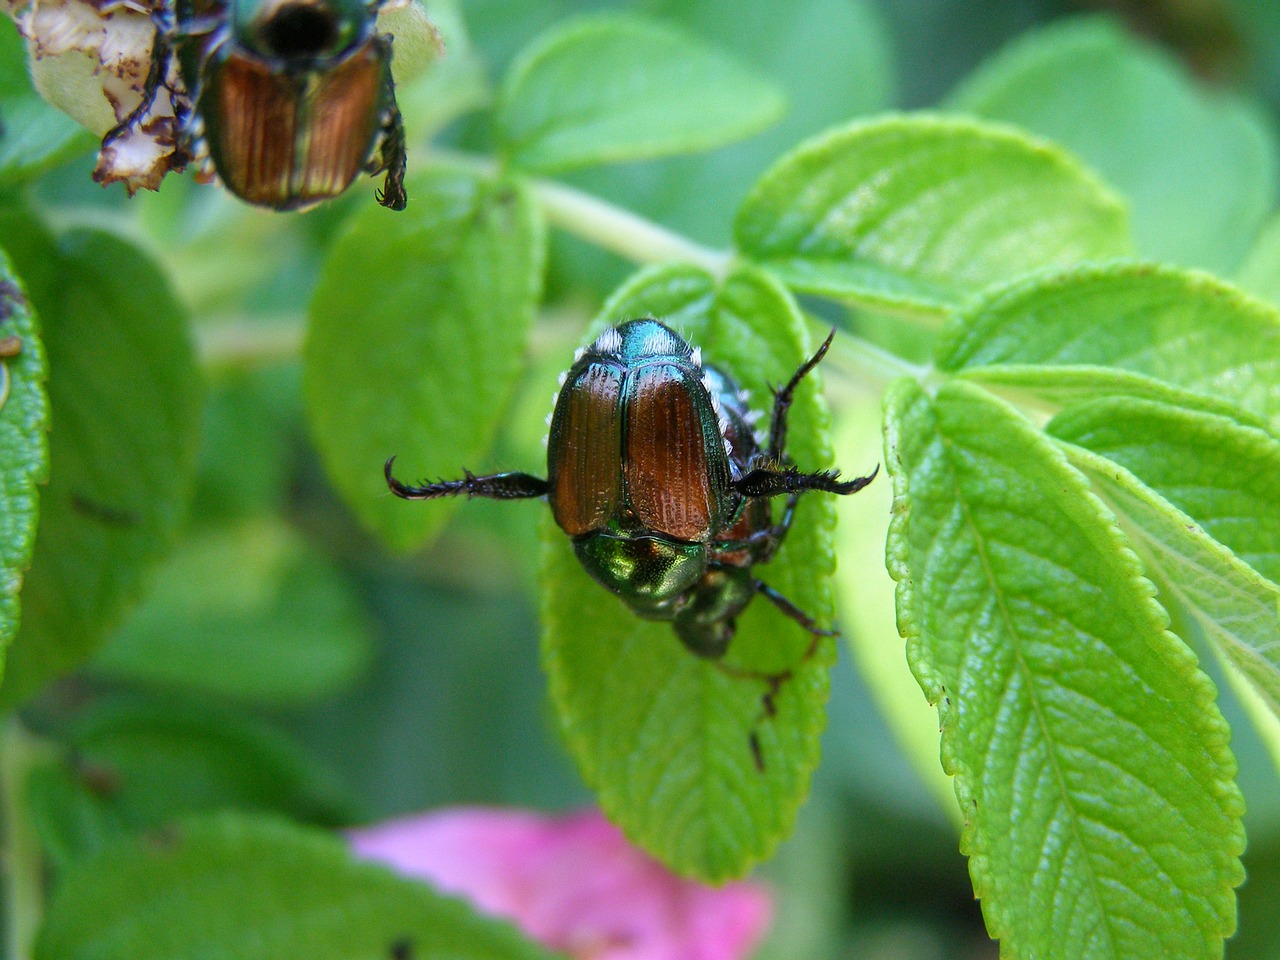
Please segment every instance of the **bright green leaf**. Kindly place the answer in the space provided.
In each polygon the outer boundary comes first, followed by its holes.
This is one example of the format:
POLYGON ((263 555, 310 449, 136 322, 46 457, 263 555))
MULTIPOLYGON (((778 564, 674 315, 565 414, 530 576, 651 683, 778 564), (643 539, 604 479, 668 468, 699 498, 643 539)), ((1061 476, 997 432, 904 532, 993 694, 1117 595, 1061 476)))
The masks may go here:
POLYGON ((398 877, 382 866, 354 861, 339 838, 268 819, 225 814, 189 821, 142 838, 118 842, 69 871, 50 900, 34 960, 134 960, 159 957, 199 957, 203 960, 277 960, 283 956, 318 960, 386 960, 404 943, 415 960, 537 960, 550 955, 524 940, 506 922, 481 918, 462 902, 436 894, 426 885, 398 877))
MULTIPOLYGON (((791 827, 817 761, 833 646, 825 640, 814 657, 800 662, 812 636, 760 598, 741 617, 725 662, 761 672, 796 668, 776 699, 777 716, 764 717, 764 682, 728 675, 683 648, 669 624, 642 621, 583 572, 564 534, 546 523, 543 659, 551 678, 551 690, 571 752, 607 814, 637 842, 678 871, 716 882, 740 874, 771 852, 791 827), (757 769, 749 741, 754 732, 758 737, 764 770, 757 769)), ((679 266, 643 270, 605 305, 596 327, 649 314, 661 318, 702 349, 704 362, 720 367, 751 392, 754 407, 768 413, 771 384, 784 383, 811 351, 799 310, 783 288, 752 267, 737 271, 721 283, 697 268, 679 266)), ((830 624, 833 504, 830 498, 813 493, 801 500, 793 527, 777 558, 756 574, 821 623, 830 624)), ((810 375, 791 409, 787 455, 805 469, 829 468, 832 464, 817 376, 810 375)), ((851 474, 869 472, 874 462, 843 464, 851 474)))
POLYGON ((310 328, 304 354, 304 390, 313 432, 332 480, 360 519, 398 549, 420 545, 440 528, 458 503, 441 502, 417 508, 390 497, 383 476, 383 462, 396 455, 396 473, 408 482, 454 476, 482 461, 506 412, 540 293, 544 241, 541 222, 518 184, 485 181, 461 172, 434 172, 409 183, 410 208, 398 215, 372 206, 357 216, 351 228, 333 245, 310 308, 310 328))
POLYGON ((48 462, 47 428, 48 403, 44 387, 46 364, 37 318, 4 253, 0 249, 0 345, 10 345, 0 351, 0 663, 18 628, 20 606, 18 594, 31 557, 39 510, 38 484, 46 478, 48 462))
POLYGON ((1218 415, 1130 398, 1103 398, 1066 409, 1046 429, 1072 446, 1068 454, 1092 478, 1102 497, 1121 518, 1168 605, 1181 605, 1257 687, 1275 712, 1280 713, 1280 547, 1280 443, 1267 433, 1218 415))
POLYGON ((1280 425, 1280 312, 1208 274, 1146 264, 1119 264, 1085 267, 1027 278, 991 292, 958 314, 939 335, 935 361, 942 370, 965 371, 985 380, 1052 389, 1066 378, 1082 377, 1102 389, 1107 367, 1116 367, 1122 384, 1137 373, 1212 398, 1230 402, 1280 425))
POLYGON ((1215 690, 1188 647, 1167 631, 1168 620, 1114 520, 1050 441, 1005 404, 964 382, 944 384, 933 401, 912 381, 901 381, 888 397, 888 456, 896 487, 888 560, 898 586, 899 625, 908 642, 908 656, 928 699, 939 706, 944 767, 956 777, 956 793, 967 822, 962 844, 989 929, 1010 956, 1046 958, 1219 958, 1236 921, 1233 888, 1244 878, 1238 859, 1244 843, 1228 730, 1214 702, 1215 690))
POLYGON ((1272 711, 1280 715, 1280 589, 1231 553, 1191 518, 1112 460, 1075 447, 1068 455, 1093 481, 1102 499, 1118 516, 1168 606, 1179 606, 1198 621, 1205 635, 1219 645, 1237 668, 1253 683, 1272 711))
POLYGON ((1260 110, 1237 95, 1199 86, 1171 55, 1136 39, 1107 18, 1064 20, 1023 36, 977 71, 948 100, 949 107, 994 120, 1012 123, 1070 149, 1131 200, 1134 241, 1143 257, 1224 272, 1234 269, 1275 200, 1278 162, 1274 133, 1260 110))
POLYGON ((842 298, 868 307, 925 314, 943 314, 981 288, 1038 268, 1129 253, 1125 211, 1119 200, 1079 164, 1057 148, 998 125, 934 116, 891 116, 838 128, 803 144, 765 173, 739 211, 734 235, 742 252, 773 270, 795 289, 842 298))
POLYGON ((556 27, 533 42, 513 66, 500 94, 496 120, 499 139, 514 164, 529 171, 550 172, 598 164, 643 159, 708 150, 756 133, 778 120, 786 103, 777 87, 745 66, 674 27, 630 15, 606 14, 580 18, 556 27))
POLYGON ((1051 434, 1123 466, 1172 505, 1204 527, 1203 531, 1275 584, 1280 581, 1280 441, 1261 429, 1244 425, 1220 413, 1131 398, 1107 397, 1069 407, 1046 427, 1051 434))
POLYGON ((164 277, 140 250, 106 233, 78 230, 53 238, 33 218, 11 210, 0 210, 0 232, 41 316, 50 372, 50 482, 42 497, 35 552, 22 594, 23 618, 0 693, 5 704, 21 702, 48 680, 86 660, 138 596, 146 571, 170 546, 184 512, 195 460, 200 387, 183 312, 170 293, 164 277))
POLYGON ((1240 287, 1280 307, 1280 216, 1274 216, 1260 233, 1236 276, 1236 280, 1240 287))
POLYGON ((91 671, 104 676, 181 689, 201 690, 266 703, 298 703, 329 695, 351 683, 367 665, 370 649, 368 627, 353 588, 325 557, 283 522, 262 518, 186 539, 157 574, 146 601, 92 660, 91 671))
POLYGON ((0 63, 6 67, 0 74, 0 123, 4 132, 0 137, 0 186, 23 182, 68 159, 93 148, 98 139, 64 113, 48 105, 33 89, 22 66, 26 61, 25 45, 12 21, 0 15, 0 63))

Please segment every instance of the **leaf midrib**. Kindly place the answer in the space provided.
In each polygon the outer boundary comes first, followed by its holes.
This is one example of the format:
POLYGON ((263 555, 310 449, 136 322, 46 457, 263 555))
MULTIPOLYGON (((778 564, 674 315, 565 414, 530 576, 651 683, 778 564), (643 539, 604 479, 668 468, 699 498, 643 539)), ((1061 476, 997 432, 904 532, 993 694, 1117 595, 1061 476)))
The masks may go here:
MULTIPOLYGON (((1010 636, 1017 641, 1011 645, 1016 668, 1026 680, 1027 695, 1042 736, 1049 747, 1048 756, 1064 809, 1069 813, 1072 840, 1083 853, 1089 868, 1085 871, 1098 915, 1102 918, 1110 956, 1117 956, 1115 938, 1108 913, 1102 906, 1104 902, 1092 864, 1092 853, 1084 842, 1078 824, 1079 816, 1072 803, 1058 760, 1058 749, 1055 740, 1050 736, 1034 682, 1036 676, 1023 657, 1021 649, 1021 638, 1005 603, 1004 591, 1000 590, 988 557, 985 538, 974 521, 966 498, 962 495, 953 451, 954 443, 943 435, 941 441, 946 452, 953 480, 953 494, 963 513, 965 525, 973 537, 977 553, 989 585, 996 599, 1000 615, 1010 636)), ((1008 688, 1007 677, 1001 693, 1001 700, 1008 688)))

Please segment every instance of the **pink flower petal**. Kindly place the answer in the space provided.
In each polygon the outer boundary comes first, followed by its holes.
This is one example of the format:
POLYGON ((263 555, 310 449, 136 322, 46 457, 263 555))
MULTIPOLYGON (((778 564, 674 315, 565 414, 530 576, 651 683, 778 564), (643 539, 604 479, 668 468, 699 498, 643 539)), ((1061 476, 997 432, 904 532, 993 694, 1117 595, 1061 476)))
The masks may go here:
POLYGON ((741 881, 717 888, 681 878, 626 841, 621 832, 595 810, 561 818, 494 809, 462 808, 404 818, 350 833, 354 852, 467 899, 481 910, 513 920, 532 938, 581 960, 741 960, 768 930, 772 912, 772 899, 761 885, 741 881))

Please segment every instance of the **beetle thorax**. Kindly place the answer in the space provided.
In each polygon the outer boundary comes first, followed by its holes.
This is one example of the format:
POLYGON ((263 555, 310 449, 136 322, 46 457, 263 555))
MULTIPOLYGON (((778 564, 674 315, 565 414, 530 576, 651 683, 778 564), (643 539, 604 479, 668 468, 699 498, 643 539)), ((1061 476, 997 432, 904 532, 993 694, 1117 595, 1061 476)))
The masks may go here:
POLYGON ((286 62, 309 61, 329 58, 340 54, 364 34, 369 17, 363 5, 347 0, 233 0, 233 22, 236 38, 241 44, 262 56, 286 62))

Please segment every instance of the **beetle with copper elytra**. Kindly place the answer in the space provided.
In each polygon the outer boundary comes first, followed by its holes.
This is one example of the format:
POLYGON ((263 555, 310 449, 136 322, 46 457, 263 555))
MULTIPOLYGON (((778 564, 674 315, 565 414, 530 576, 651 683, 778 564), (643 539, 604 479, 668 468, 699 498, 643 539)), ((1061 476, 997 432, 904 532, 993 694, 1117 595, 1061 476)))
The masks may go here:
POLYGON ((547 479, 523 473, 505 473, 410 486, 394 478, 391 457, 384 468, 391 492, 405 499, 430 499, 461 494, 497 499, 548 498, 556 522, 571 539, 578 559, 591 577, 624 600, 639 617, 671 622, 678 637, 694 654, 717 661, 734 636, 737 617, 759 593, 816 637, 832 634, 751 572, 774 556, 790 527, 799 495, 807 490, 849 495, 868 484, 877 473, 843 482, 834 471, 803 472, 785 460, 787 416, 797 386, 825 355, 835 331, 775 396, 768 438, 756 436, 747 396, 727 374, 701 362, 701 353, 660 322, 646 317, 608 329, 578 355, 563 381, 550 422, 547 479), (781 520, 774 523, 769 498, 786 494, 788 498, 781 520))
POLYGON ((190 162, 207 162, 233 194, 250 203, 279 210, 304 209, 344 193, 360 172, 387 172, 378 202, 394 210, 404 209, 405 140, 391 75, 391 37, 375 31, 380 0, 175 0, 167 0, 151 15, 157 27, 142 103, 104 137, 103 154, 144 121, 162 84, 170 89, 177 125, 174 170, 190 162), (179 69, 175 75, 170 63, 176 56, 179 69))

